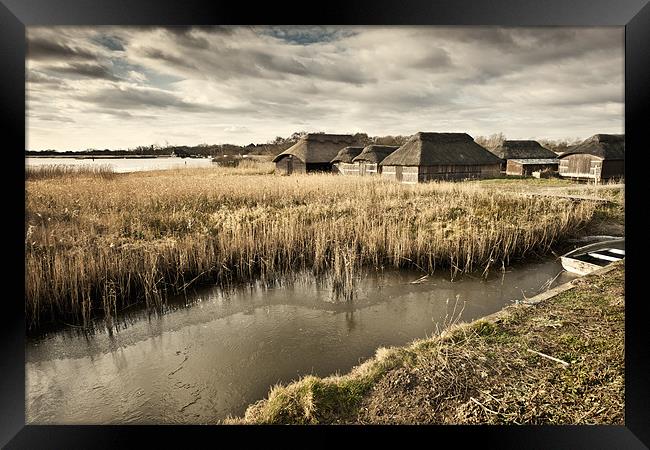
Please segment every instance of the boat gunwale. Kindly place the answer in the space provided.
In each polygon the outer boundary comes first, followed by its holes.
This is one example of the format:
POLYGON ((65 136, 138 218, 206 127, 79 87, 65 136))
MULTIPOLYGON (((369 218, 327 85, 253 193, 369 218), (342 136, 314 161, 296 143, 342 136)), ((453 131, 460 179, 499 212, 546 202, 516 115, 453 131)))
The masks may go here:
POLYGON ((601 250, 605 249, 608 244, 625 244, 625 238, 618 238, 616 239, 602 241, 586 245, 575 249, 561 256, 563 258, 568 258, 575 259, 574 256, 579 256, 587 253, 590 251, 594 251, 601 250))

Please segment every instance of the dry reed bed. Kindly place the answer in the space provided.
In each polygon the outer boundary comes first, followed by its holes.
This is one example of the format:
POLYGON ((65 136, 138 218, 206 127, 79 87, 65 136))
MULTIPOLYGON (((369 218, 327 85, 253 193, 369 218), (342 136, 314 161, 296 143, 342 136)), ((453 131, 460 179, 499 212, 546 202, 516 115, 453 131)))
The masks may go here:
POLYGON ((333 275, 335 289, 343 293, 351 293, 360 266, 416 266, 429 272, 443 266, 454 271, 487 270, 507 265, 510 258, 523 256, 530 251, 545 252, 554 242, 589 222, 596 206, 588 202, 575 203, 559 198, 522 198, 497 192, 475 183, 433 183, 408 187, 373 179, 315 175, 284 177, 262 175, 268 168, 215 168, 133 173, 100 180, 95 177, 72 176, 43 180, 28 180, 26 188, 26 308, 28 320, 35 326, 39 318, 73 320, 85 324, 98 309, 110 317, 126 306, 142 300, 149 307, 160 307, 166 295, 200 282, 225 282, 259 276, 272 278, 288 271, 307 269, 333 275))
POLYGON ((102 164, 90 166, 86 166, 65 164, 43 164, 45 165, 32 166, 30 165, 26 166, 25 174, 27 179, 33 180, 40 179, 57 178, 75 176, 91 176, 103 178, 112 178, 115 174, 110 164, 102 164))

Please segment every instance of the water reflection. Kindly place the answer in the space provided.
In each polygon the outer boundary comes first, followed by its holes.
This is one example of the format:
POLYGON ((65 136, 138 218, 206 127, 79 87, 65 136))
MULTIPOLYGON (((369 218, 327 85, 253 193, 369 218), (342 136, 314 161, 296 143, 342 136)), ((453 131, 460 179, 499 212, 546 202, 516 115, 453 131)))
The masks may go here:
POLYGON ((266 280, 227 289, 208 288, 174 300, 158 315, 134 308, 116 321, 116 330, 111 334, 100 326, 91 332, 82 333, 77 329, 68 329, 29 340, 26 354, 27 417, 29 423, 213 423, 229 415, 242 415, 247 405, 265 396, 271 386, 311 373, 324 376, 337 372, 344 373, 383 346, 403 345, 414 339, 430 336, 455 320, 471 320, 491 313, 526 296, 530 297, 552 284, 563 283, 572 277, 564 273, 556 278, 561 269, 559 261, 551 260, 515 267, 484 280, 479 276, 462 276, 451 282, 447 271, 421 280, 423 273, 415 271, 369 272, 359 279, 354 303, 333 302, 327 279, 316 280, 308 274, 300 274, 290 280, 266 280))

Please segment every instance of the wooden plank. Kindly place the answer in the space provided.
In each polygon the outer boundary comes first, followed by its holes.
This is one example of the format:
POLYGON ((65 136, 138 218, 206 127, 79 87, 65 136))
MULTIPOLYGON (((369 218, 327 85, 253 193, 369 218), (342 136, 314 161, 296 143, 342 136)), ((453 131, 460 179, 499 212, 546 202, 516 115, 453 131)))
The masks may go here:
POLYGON ((594 252, 592 253, 587 253, 588 255, 598 259, 613 262, 621 260, 623 258, 614 257, 594 252))

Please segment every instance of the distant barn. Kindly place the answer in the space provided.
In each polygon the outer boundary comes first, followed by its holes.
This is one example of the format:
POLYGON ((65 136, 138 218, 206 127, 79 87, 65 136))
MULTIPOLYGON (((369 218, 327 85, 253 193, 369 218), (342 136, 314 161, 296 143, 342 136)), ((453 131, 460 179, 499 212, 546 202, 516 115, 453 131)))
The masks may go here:
POLYGON ((303 173, 317 171, 331 171, 331 161, 337 154, 342 147, 353 144, 354 137, 350 135, 342 135, 315 133, 310 133, 299 139, 297 143, 275 157, 272 161, 276 163, 275 173, 282 175, 289 175, 293 173, 303 173))
POLYGON ((563 154, 559 158, 559 176, 569 178, 599 181, 624 176, 625 135, 596 134, 563 154))
POLYGON ((357 146, 346 146, 340 150, 338 154, 331 160, 332 167, 332 171, 344 175, 359 175, 359 165, 353 162, 353 158, 359 155, 363 151, 363 147, 357 146))
POLYGON ((442 133, 418 132, 404 144, 383 160, 380 164, 382 168, 382 178, 398 181, 404 183, 414 183, 432 180, 455 180, 494 177, 499 177, 501 160, 496 156, 474 141, 472 137, 465 133, 442 133))
MULTIPOLYGON (((502 160, 501 169, 509 175, 520 175, 520 173, 507 173, 508 160, 522 160, 526 159, 547 160, 555 160, 550 163, 549 169, 553 164, 557 165, 557 155, 552 151, 542 146, 537 141, 531 140, 505 140, 501 145, 491 152, 502 160)), ((519 167, 520 165, 515 164, 511 167, 519 167)))
POLYGON ((381 167, 379 165, 385 158, 396 150, 399 146, 375 145, 367 145, 360 154, 353 159, 353 162, 358 165, 358 173, 360 176, 373 175, 377 175, 381 173, 381 167))
POLYGON ((557 158, 538 159, 530 158, 528 159, 508 159, 506 167, 506 175, 531 176, 535 172, 551 172, 556 173, 558 170, 558 166, 559 162, 557 158))

